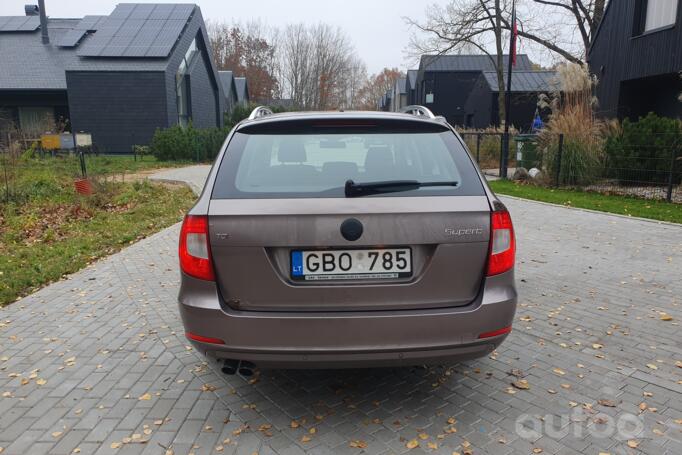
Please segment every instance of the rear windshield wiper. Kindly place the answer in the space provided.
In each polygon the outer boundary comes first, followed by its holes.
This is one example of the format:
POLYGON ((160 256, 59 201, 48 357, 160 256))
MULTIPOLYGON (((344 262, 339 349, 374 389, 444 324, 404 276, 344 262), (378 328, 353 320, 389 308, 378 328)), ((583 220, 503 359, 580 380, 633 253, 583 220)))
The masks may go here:
POLYGON ((356 197, 386 193, 401 192, 413 190, 424 187, 437 187, 450 186, 454 187, 458 186, 459 182, 453 181, 431 182, 421 182, 414 180, 396 180, 365 183, 356 183, 352 180, 347 180, 345 184, 345 197, 356 197))

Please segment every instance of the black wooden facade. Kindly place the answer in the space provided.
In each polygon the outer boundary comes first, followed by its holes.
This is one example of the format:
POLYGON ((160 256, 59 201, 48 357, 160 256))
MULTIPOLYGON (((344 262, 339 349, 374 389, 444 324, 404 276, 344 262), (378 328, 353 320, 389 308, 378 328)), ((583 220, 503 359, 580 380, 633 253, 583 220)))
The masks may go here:
POLYGON ((650 112, 663 116, 682 118, 682 104, 679 99, 682 88, 682 81, 680 74, 682 70, 682 5, 678 4, 674 23, 651 31, 645 31, 643 26, 648 0, 613 0, 608 3, 606 12, 600 25, 589 53, 589 63, 591 71, 599 80, 596 92, 599 103, 598 112, 602 117, 636 119, 650 112))

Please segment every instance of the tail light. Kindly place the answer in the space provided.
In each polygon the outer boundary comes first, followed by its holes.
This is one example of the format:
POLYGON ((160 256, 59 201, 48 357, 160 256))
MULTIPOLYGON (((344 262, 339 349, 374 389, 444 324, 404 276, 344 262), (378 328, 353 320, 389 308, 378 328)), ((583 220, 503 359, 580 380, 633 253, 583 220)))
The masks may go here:
POLYGON ((204 343, 217 344, 225 344, 225 342, 221 339, 209 337, 207 337, 200 335, 195 334, 190 332, 186 332, 185 334, 188 339, 204 343))
POLYGON ((491 238, 488 262, 487 276, 494 276, 511 270, 514 266, 516 245, 512 221, 508 211, 504 210, 491 213, 491 238))
POLYGON ((182 225, 180 237, 179 248, 180 268, 187 275, 200 279, 210 281, 215 281, 215 276, 211 260, 208 229, 208 220, 207 216, 186 215, 182 225))
POLYGON ((504 328, 489 332, 486 332, 479 335, 478 338, 479 339, 491 338, 494 337, 510 333, 513 327, 509 326, 504 328))

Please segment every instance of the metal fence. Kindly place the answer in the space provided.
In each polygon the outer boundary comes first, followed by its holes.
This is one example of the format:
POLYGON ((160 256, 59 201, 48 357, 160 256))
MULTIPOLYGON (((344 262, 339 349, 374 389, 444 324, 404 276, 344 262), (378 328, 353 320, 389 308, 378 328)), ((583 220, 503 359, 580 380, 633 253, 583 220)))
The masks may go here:
POLYGON ((600 141, 600 147, 587 148, 583 145, 573 143, 563 134, 552 136, 545 135, 542 139, 536 135, 520 134, 510 135, 509 158, 505 167, 504 156, 505 133, 478 132, 462 132, 462 137, 484 174, 494 177, 528 179, 540 184, 553 187, 576 188, 608 194, 615 194, 682 203, 682 144, 678 138, 670 135, 654 135, 638 145, 621 144, 607 141, 600 141), (533 178, 526 172, 534 168, 538 170, 532 172, 533 178))

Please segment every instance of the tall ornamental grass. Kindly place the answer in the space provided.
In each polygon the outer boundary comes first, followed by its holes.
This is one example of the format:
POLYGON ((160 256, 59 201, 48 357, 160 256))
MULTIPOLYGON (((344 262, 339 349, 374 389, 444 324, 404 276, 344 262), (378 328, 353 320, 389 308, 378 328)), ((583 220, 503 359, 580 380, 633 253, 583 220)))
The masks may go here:
POLYGON ((597 100, 591 95, 597 83, 596 77, 591 76, 586 65, 567 63, 557 67, 559 91, 541 100, 541 106, 551 108, 550 118, 540 135, 539 141, 543 154, 543 159, 549 179, 561 185, 573 186, 590 184, 599 177, 603 169, 604 157, 602 132, 605 126, 603 122, 595 118, 593 108, 597 100), (559 165, 559 137, 562 133, 564 138, 561 153, 561 160, 559 165))

